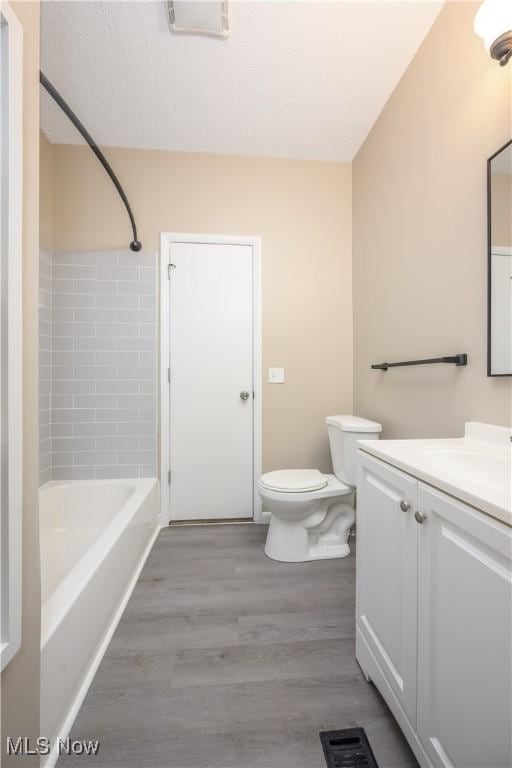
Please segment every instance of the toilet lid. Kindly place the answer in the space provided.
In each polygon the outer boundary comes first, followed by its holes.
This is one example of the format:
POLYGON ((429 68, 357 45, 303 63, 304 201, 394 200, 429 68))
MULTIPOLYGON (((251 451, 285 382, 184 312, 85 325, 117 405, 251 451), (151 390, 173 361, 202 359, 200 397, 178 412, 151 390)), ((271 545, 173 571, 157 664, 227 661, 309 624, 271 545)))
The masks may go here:
POLYGON ((312 491, 322 489, 328 484, 328 478, 316 469, 293 469, 291 470, 282 470, 269 472, 261 476, 261 484, 270 490, 281 492, 286 492, 295 493, 312 491))

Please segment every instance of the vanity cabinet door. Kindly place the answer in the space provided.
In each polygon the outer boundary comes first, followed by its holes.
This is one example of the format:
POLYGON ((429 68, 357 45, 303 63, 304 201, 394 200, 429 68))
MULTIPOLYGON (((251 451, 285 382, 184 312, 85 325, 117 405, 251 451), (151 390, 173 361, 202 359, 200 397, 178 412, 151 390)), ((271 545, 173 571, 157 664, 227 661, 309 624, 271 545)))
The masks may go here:
POLYGON ((511 736, 512 651, 511 646, 512 606, 511 573, 512 529, 440 492, 420 483, 419 506, 426 518, 419 528, 419 621, 418 644, 418 735, 433 764, 440 767, 473 768, 507 768, 512 765, 511 736))
POLYGON ((418 484, 415 479, 360 451, 357 505, 357 587, 356 610, 358 628, 413 727, 416 721, 417 594, 417 546, 418 526, 414 519, 417 503, 418 484))

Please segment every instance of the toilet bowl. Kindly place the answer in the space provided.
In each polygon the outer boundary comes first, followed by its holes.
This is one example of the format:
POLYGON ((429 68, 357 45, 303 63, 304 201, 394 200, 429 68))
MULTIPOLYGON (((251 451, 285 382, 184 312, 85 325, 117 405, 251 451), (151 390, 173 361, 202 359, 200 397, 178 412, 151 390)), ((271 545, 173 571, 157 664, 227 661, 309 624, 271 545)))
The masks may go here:
POLYGON ((258 484, 258 489, 265 508, 272 513, 265 546, 265 554, 272 559, 284 562, 297 562, 344 557, 349 554, 348 536, 355 519, 356 452, 358 439, 378 439, 381 429, 381 424, 354 416, 339 415, 326 417, 334 474, 324 474, 315 469, 297 469, 272 471, 262 475, 258 484))
POLYGON ((262 476, 259 483, 259 492, 265 507, 272 513, 271 520, 265 546, 265 552, 270 558, 285 562, 301 562, 317 559, 340 557, 348 555, 350 551, 347 542, 349 530, 355 519, 353 504, 354 490, 332 475, 323 475, 316 470, 292 470, 280 472, 271 472, 262 476), (294 472, 303 476, 303 488, 299 490, 287 486, 288 478, 294 472), (323 481, 321 486, 308 487, 307 476, 314 472, 323 481))

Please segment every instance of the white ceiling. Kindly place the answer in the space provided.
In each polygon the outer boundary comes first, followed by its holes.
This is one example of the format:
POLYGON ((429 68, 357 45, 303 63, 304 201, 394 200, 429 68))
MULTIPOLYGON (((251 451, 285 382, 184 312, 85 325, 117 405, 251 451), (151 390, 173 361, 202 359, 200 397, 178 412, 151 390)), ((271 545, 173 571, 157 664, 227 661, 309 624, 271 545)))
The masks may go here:
MULTIPOLYGON (((44 2, 42 10, 42 68, 100 145, 111 146, 343 161, 352 160, 434 20, 443 2, 434 0, 343 0, 294 2, 255 0, 239 0, 232 3, 232 32, 228 40, 176 35, 169 31, 164 1, 150 2, 44 2)), ((53 143, 81 143, 81 138, 46 94, 42 98, 42 126, 53 143)))

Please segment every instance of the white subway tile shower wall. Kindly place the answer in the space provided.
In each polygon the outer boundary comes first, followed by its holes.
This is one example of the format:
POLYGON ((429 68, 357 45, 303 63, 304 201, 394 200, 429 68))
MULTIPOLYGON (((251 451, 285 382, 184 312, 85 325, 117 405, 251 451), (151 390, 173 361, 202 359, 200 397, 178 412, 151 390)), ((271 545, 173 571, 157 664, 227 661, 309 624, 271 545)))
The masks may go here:
POLYGON ((51 428, 52 451, 51 478, 55 480, 156 476, 157 402, 157 284, 156 253, 107 252, 54 253, 52 267, 52 311, 51 428))
POLYGON ((51 479, 51 369, 52 362, 51 355, 51 284, 52 256, 50 252, 41 249, 39 261, 39 366, 39 482, 41 486, 51 479))

